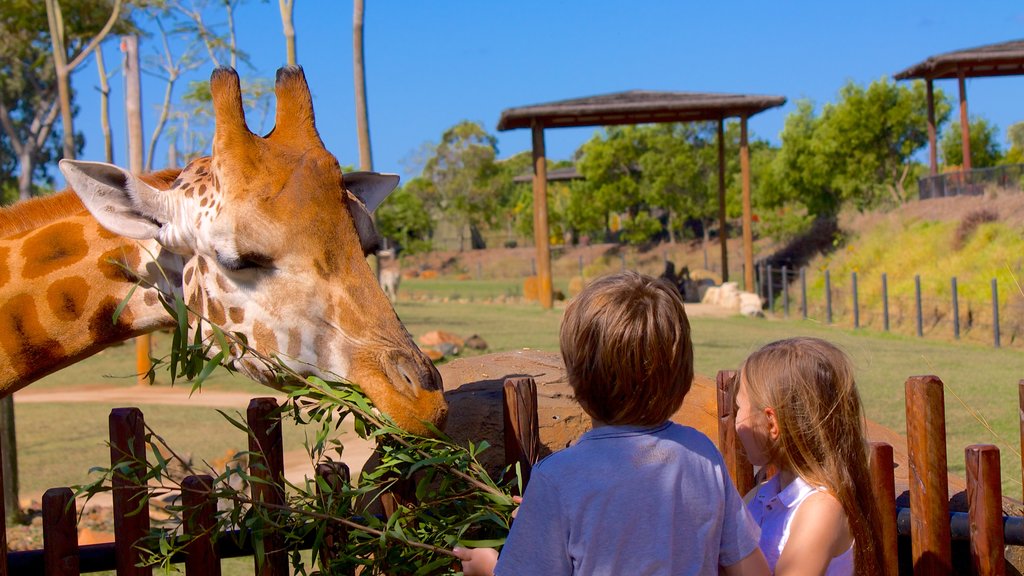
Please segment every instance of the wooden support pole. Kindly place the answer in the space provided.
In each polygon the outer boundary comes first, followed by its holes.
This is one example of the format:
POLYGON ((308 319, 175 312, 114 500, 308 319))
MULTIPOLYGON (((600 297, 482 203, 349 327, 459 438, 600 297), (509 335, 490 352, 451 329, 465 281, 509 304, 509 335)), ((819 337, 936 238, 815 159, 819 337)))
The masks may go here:
MULTIPOLYGON (((251 497, 254 502, 265 502, 269 504, 284 505, 285 501, 284 492, 283 442, 277 400, 271 397, 253 398, 247 409, 247 423, 252 432, 249 438, 250 464, 250 475, 263 481, 250 483, 251 497)), ((257 576, 284 576, 288 574, 288 556, 283 540, 278 534, 262 534, 263 546, 265 552, 264 559, 254 557, 257 576)), ((272 515, 277 512, 268 509, 268 513, 272 515)))
POLYGON ((1024 486, 1024 379, 1021 379, 1018 384, 1019 408, 1019 421, 1021 456, 1021 474, 1022 486, 1024 486))
POLYGON ((1004 553, 1004 540, 1002 506, 1000 458, 999 449, 993 445, 970 445, 965 451, 971 558, 974 573, 979 576, 1004 576, 1006 572, 1004 553))
POLYGON ((960 108, 961 140, 962 142, 962 172, 966 175, 971 169, 970 128, 969 130, 968 108, 964 73, 960 71, 958 77, 960 108))
POLYGON ((77 518, 73 492, 66 488, 51 488, 45 492, 42 499, 45 576, 78 576, 80 572, 80 564, 76 522, 77 518))
POLYGON ((911 516, 911 537, 914 575, 947 575, 952 573, 951 552, 951 532, 949 516, 948 489, 943 383, 936 376, 915 376, 907 379, 905 386, 911 516))
POLYGON ((937 133, 935 117, 934 95, 933 90, 933 80, 929 77, 926 81, 927 115, 927 126, 929 150, 929 173, 932 177, 938 174, 937 148, 937 133))
POLYGON ((748 141, 748 118, 744 115, 741 119, 740 160, 742 187, 743 231, 743 245, 745 264, 744 273, 745 291, 753 291, 754 287, 752 216, 749 146, 748 141))
MULTIPOLYGON (((349 503, 338 496, 350 482, 350 471, 347 465, 341 462, 328 461, 317 464, 316 474, 330 490, 325 492, 318 481, 317 486, 317 494, 325 511, 333 517, 348 517, 351 511, 349 503)), ((348 536, 348 527, 339 523, 331 523, 326 529, 326 533, 318 553, 320 569, 325 574, 343 574, 347 576, 355 574, 355 564, 343 554, 348 536)))
POLYGON ((873 487, 875 499, 878 504, 882 522, 881 526, 876 527, 881 536, 883 559, 888 568, 887 573, 892 574, 897 574, 899 564, 896 501, 894 477, 894 459, 892 446, 883 442, 871 442, 870 465, 871 483, 873 487))
POLYGON ((540 448, 537 394, 537 387, 533 378, 524 378, 507 378, 503 386, 504 401, 503 406, 505 460, 506 466, 510 467, 510 474, 515 474, 514 465, 519 464, 522 477, 522 488, 525 492, 532 468, 539 458, 540 448))
POLYGON ((733 399, 734 395, 733 388, 739 385, 739 376, 736 370, 723 370, 718 372, 716 377, 719 441, 719 447, 733 482, 740 494, 745 496, 754 486, 754 476, 753 469, 736 435, 734 403, 733 399))
POLYGON ((721 279, 722 283, 728 282, 728 263, 727 242, 728 238, 726 216, 726 190, 725 175, 726 171, 725 148, 724 117, 718 121, 718 179, 719 239, 721 251, 721 279))
POLYGON ((109 415, 109 433, 111 466, 119 471, 111 476, 117 572, 118 576, 151 576, 153 569, 139 565, 143 559, 143 554, 138 547, 140 541, 149 534, 150 522, 146 487, 141 480, 146 474, 145 464, 146 454, 145 433, 143 413, 137 408, 114 408, 109 415))
POLYGON ((534 172, 533 180, 534 232, 536 248, 537 278, 538 297, 543 308, 551 309, 553 305, 549 236, 547 197, 547 181, 544 132, 544 126, 534 121, 532 128, 532 148, 534 172))
MULTIPOLYGON (((0 576, 9 576, 8 563, 8 549, 6 531, 6 524, 7 520, 5 498, 0 496, 0 576)), ((2 465, 0 465, 0 485, 6 492, 6 480, 2 465)), ((3 452, 4 448, 0 442, 0 461, 3 461, 6 456, 3 452)), ((9 398, 13 399, 13 395, 9 398)), ((1024 380, 1021 384, 1024 385, 1024 380)))
POLYGON ((217 556, 211 533, 216 524, 215 516, 217 504, 213 491, 213 479, 210 475, 187 476, 182 483, 182 492, 184 531, 191 539, 185 549, 185 568, 187 576, 221 576, 220 560, 217 556))

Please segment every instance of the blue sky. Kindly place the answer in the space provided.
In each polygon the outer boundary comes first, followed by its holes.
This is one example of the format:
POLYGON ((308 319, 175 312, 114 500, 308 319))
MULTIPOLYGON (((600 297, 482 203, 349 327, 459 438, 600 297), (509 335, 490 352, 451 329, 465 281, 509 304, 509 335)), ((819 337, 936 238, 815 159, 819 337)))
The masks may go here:
MULTIPOLYGON (((863 84, 893 74, 934 54, 1024 37, 1024 5, 1012 1, 794 2, 623 0, 431 0, 366 0, 365 43, 370 121, 375 170, 410 175, 418 174, 417 153, 425 143, 437 142, 444 130, 462 120, 477 121, 498 137, 499 158, 530 149, 529 130, 496 132, 497 121, 505 108, 634 89, 781 95, 789 99, 786 106, 753 117, 750 124, 753 135, 774 142, 798 99, 808 98, 819 105, 832 101, 848 79, 863 84)), ((318 127, 327 147, 345 164, 358 165, 352 74, 352 3, 346 0, 296 0, 294 18, 298 41, 297 55, 312 88, 318 127)), ((253 67, 240 67, 242 76, 271 78, 286 59, 277 1, 248 1, 236 10, 238 45, 250 55, 253 67)), ((1024 77, 968 79, 969 111, 998 125, 1001 140, 1007 126, 1024 119, 1024 77)), ((90 62, 73 76, 80 113, 75 127, 87 136, 83 159, 102 160, 96 73, 90 62)), ((545 137, 550 158, 566 159, 598 129, 548 129, 545 137)), ((112 110, 116 163, 127 165, 120 76, 113 81, 112 110)), ((162 81, 144 78, 144 128, 148 142, 163 94, 162 81)), ((108 64, 121 60, 115 40, 105 45, 108 64)), ((956 98, 956 82, 939 81, 937 87, 956 98)), ((142 53, 154 53, 156 37, 142 40, 142 53)), ((209 11, 209 23, 224 22, 221 12, 209 11)), ((195 71, 193 78, 209 78, 210 66, 195 71)), ((161 167, 167 152, 157 150, 154 167, 161 167)))

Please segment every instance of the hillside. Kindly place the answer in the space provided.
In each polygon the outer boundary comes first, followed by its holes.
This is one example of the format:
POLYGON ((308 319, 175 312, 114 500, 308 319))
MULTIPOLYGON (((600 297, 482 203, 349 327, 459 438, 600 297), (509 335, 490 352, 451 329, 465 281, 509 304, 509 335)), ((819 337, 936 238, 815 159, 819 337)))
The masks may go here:
MULTIPOLYGON (((819 249, 805 260, 809 318, 827 320, 824 272, 829 271, 832 293, 833 323, 853 327, 852 272, 857 272, 859 325, 882 329, 881 274, 886 273, 891 331, 908 334, 916 332, 915 277, 920 275, 925 336, 952 339, 952 277, 956 277, 962 339, 992 343, 991 280, 998 280, 1002 345, 1024 345, 1024 298, 1018 284, 1024 282, 1024 194, 1007 193, 975 197, 954 197, 910 202, 896 209, 866 213, 848 212, 840 216, 837 233, 829 230, 810 243, 819 249)), ((686 265, 692 272, 720 278, 720 247, 715 238, 705 247, 700 240, 654 246, 646 250, 607 244, 552 248, 552 267, 555 289, 567 293, 572 276, 589 278, 625 267, 656 275, 664 270, 666 259, 673 262, 677 270, 686 265)), ((521 294, 513 288, 534 272, 532 246, 457 252, 439 252, 402 258, 406 276, 425 273, 454 281, 502 280, 512 287, 507 292, 521 294)), ((742 282, 742 242, 736 237, 729 239, 730 280, 742 282)), ((755 259, 761 261, 794 249, 760 237, 755 242, 755 259)), ((790 278, 790 315, 799 315, 799 283, 796 275, 790 278)), ((783 315, 780 284, 776 291, 776 315, 783 315)))

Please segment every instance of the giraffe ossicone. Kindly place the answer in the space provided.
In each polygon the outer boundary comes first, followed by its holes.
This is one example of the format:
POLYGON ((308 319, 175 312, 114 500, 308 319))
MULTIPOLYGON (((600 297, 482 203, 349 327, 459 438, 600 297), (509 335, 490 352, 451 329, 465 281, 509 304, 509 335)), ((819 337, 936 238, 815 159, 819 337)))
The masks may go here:
MULTIPOLYGON (((110 164, 64 160, 59 163, 71 190, 0 210, 0 394, 9 394, 43 376, 90 355, 112 344, 174 323, 159 301, 159 292, 180 294, 194 311, 229 332, 240 332, 255 351, 279 358, 297 373, 331 380, 346 379, 360 385, 375 404, 407 430, 427 433, 426 423, 442 428, 447 412, 440 376, 400 321, 365 258, 380 242, 370 214, 397 185, 398 176, 372 173, 343 174, 337 161, 324 147, 315 128, 311 96, 301 67, 279 69, 276 84, 276 127, 264 138, 251 133, 245 123, 238 77, 232 69, 218 68, 211 77, 215 125, 212 156, 197 159, 184 168, 137 176, 110 164), (135 291, 114 323, 113 312, 137 284, 135 291)), ((276 377, 269 368, 242 356, 235 367, 260 382, 274 386, 276 377)))

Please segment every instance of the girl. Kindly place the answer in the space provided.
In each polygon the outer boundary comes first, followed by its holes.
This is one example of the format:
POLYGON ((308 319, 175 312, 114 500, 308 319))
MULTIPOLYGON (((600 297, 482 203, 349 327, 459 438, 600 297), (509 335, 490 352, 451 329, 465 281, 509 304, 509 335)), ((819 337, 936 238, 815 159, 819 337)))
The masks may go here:
POLYGON ((775 575, 804 574, 848 575, 855 574, 886 575, 879 536, 880 512, 875 505, 869 476, 867 445, 863 431, 864 417, 849 358, 833 344, 815 338, 794 338, 769 344, 752 354, 742 365, 736 397, 736 431, 752 465, 775 468, 777 474, 748 494, 748 509, 761 527, 760 545, 775 575))

